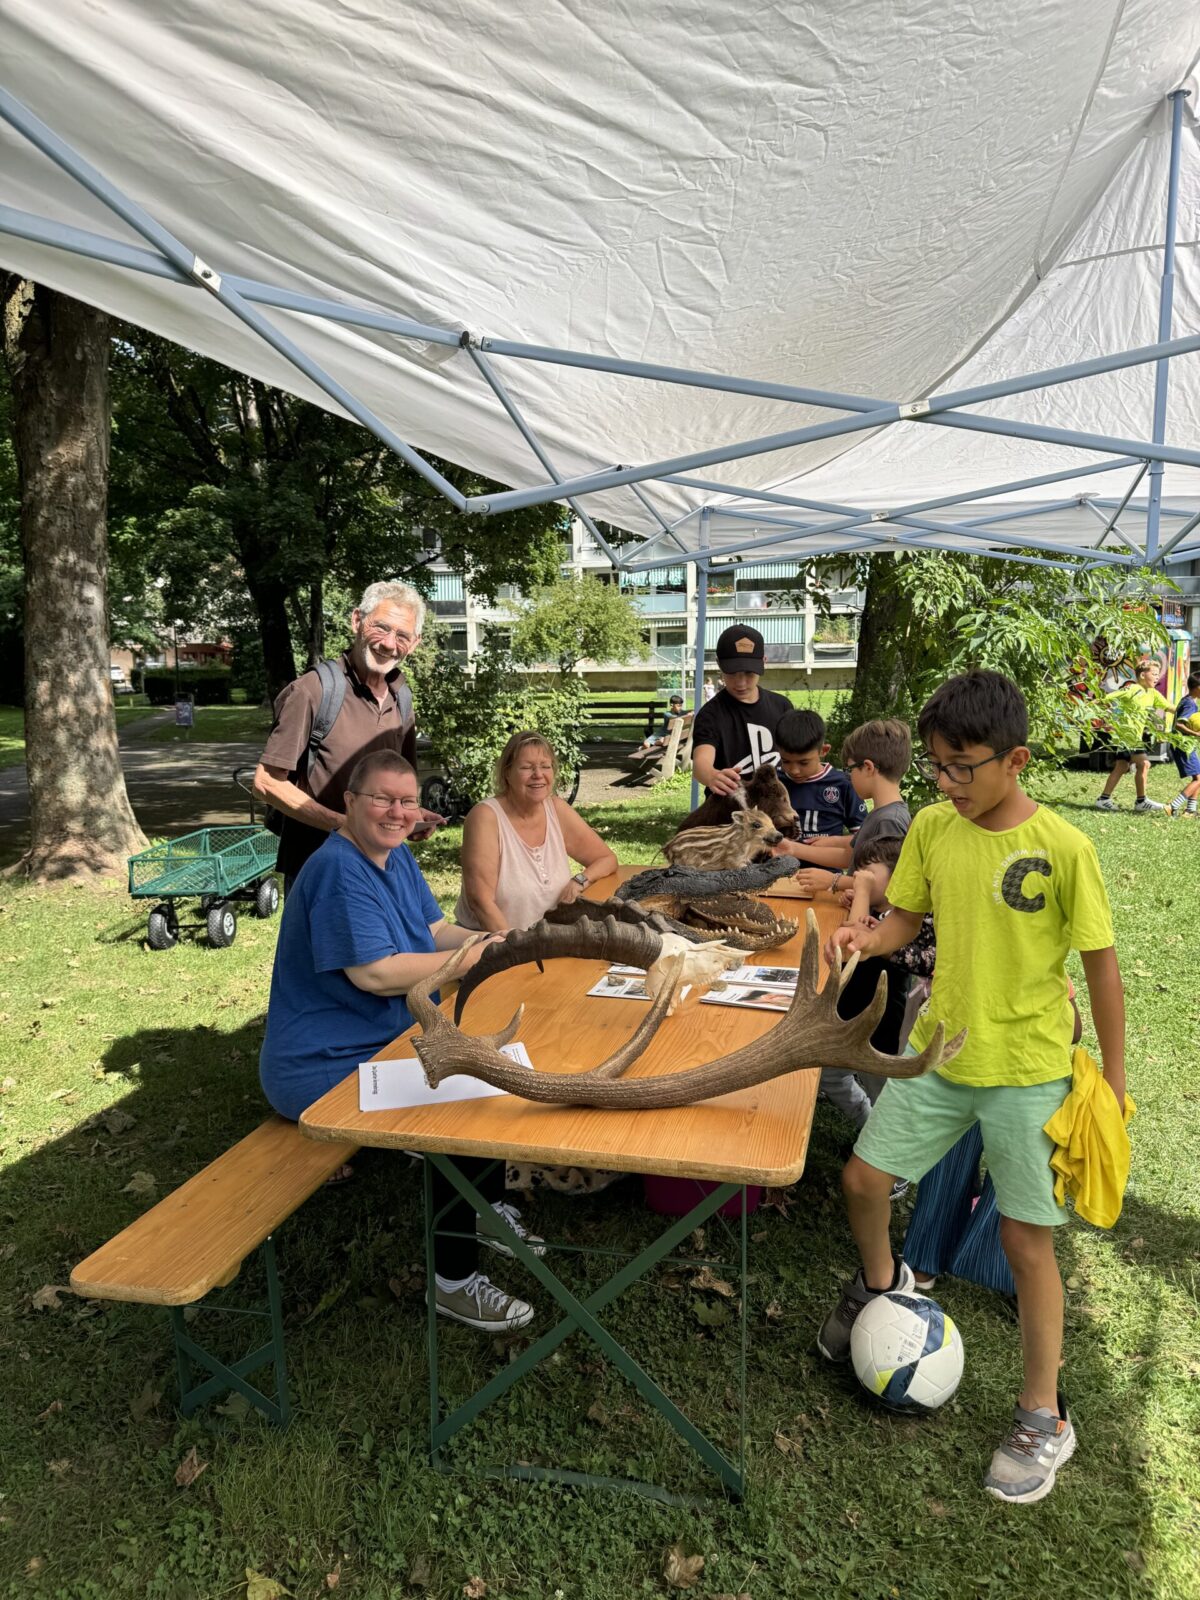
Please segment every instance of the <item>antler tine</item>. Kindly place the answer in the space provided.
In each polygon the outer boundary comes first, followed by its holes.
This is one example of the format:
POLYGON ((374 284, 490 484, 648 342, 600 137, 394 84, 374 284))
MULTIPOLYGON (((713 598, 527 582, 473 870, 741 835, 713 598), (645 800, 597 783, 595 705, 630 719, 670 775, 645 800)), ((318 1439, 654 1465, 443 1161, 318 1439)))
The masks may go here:
POLYGON ((681 954, 666 964, 667 978, 646 1015, 632 1036, 626 1042, 595 1068, 578 1076, 582 1078, 614 1080, 621 1077, 628 1068, 645 1050, 671 1005, 681 978, 685 957, 681 954))
POLYGON ((512 931, 484 955, 464 978, 459 988, 455 1003, 454 1020, 460 1023, 467 998, 488 977, 526 963, 564 957, 618 961, 628 965, 649 966, 661 951, 661 935, 644 925, 619 922, 612 915, 602 918, 587 918, 572 924, 557 924, 540 921, 528 929, 512 931))

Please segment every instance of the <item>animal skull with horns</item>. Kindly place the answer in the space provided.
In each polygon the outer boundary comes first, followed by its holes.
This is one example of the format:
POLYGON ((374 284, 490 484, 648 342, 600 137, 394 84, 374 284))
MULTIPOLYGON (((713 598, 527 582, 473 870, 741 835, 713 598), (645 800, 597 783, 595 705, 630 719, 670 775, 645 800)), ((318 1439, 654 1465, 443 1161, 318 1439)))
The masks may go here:
POLYGON ((459 947, 437 971, 408 990, 407 1006, 423 1032, 412 1041, 431 1088, 456 1073, 473 1076, 498 1089, 532 1101, 621 1110, 674 1108, 753 1086, 800 1069, 834 1067, 868 1071, 884 1077, 916 1077, 958 1054, 966 1038, 965 1030, 947 1043, 941 1024, 921 1054, 896 1058, 877 1052, 869 1042, 885 1007, 886 989, 882 975, 873 1002, 858 1016, 847 1021, 837 1014, 837 999, 858 958, 843 969, 839 953, 829 983, 819 989, 820 941, 816 920, 810 909, 795 995, 787 1012, 766 1035, 722 1058, 681 1072, 625 1080, 623 1075, 645 1050, 674 999, 683 975, 683 954, 667 956, 666 979, 631 1039, 599 1065, 583 1073, 544 1073, 515 1064, 500 1052, 518 1031, 524 1007, 498 1033, 476 1037, 464 1035, 457 1025, 470 992, 489 975, 525 963, 563 957, 606 960, 650 969, 663 954, 663 934, 645 925, 622 924, 612 917, 583 920, 569 926, 540 923, 493 945, 465 977, 457 997, 454 1022, 432 1003, 431 993, 456 975, 467 946, 459 947))

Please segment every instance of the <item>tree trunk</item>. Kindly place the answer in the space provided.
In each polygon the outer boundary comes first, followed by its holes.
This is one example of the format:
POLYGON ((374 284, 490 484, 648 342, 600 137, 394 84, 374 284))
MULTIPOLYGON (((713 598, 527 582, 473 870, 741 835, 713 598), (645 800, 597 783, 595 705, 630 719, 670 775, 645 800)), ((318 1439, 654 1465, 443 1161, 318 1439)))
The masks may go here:
POLYGON ((108 381, 109 323, 107 316, 56 292, 11 275, 3 281, 4 349, 13 390, 13 431, 20 490, 20 526, 26 581, 24 621, 26 762, 30 797, 31 844, 18 869, 35 879, 52 880, 123 870, 125 856, 147 846, 130 806, 120 761, 110 680, 107 590, 107 499, 110 416, 108 381))
POLYGON ((864 609, 860 621, 856 674, 847 717, 849 728, 883 715, 907 717, 911 708, 906 681, 906 647, 911 619, 909 603, 891 581, 896 557, 876 554, 870 558, 864 609))
POLYGON ((308 667, 313 668, 324 657, 325 643, 325 630, 323 604, 323 578, 315 578, 310 586, 309 601, 309 628, 308 667))
POLYGON ((272 704, 283 688, 294 680, 296 672, 288 615, 288 591, 283 583, 271 577, 266 563, 260 568, 246 559, 248 540, 245 545, 239 540, 239 546, 243 552, 243 568, 248 590, 258 618, 267 684, 267 693, 272 704))

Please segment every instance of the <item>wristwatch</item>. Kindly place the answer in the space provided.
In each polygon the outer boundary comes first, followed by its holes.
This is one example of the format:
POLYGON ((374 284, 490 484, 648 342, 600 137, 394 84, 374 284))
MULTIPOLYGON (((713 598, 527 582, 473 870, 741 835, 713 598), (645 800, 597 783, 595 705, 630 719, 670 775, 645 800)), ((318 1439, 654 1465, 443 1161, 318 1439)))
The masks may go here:
POLYGON ((572 881, 582 888, 588 887, 589 881, 587 877, 586 870, 581 870, 572 875, 572 881))

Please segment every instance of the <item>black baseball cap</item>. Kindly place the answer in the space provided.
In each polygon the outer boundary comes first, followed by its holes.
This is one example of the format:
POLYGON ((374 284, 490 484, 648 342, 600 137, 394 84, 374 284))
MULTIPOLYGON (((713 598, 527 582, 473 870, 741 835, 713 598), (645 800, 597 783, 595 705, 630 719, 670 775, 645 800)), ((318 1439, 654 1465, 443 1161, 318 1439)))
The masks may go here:
POLYGON ((748 626, 736 625, 723 630, 717 641, 716 651, 718 666, 723 673, 748 672, 762 675, 764 671, 764 639, 758 631, 748 626))

